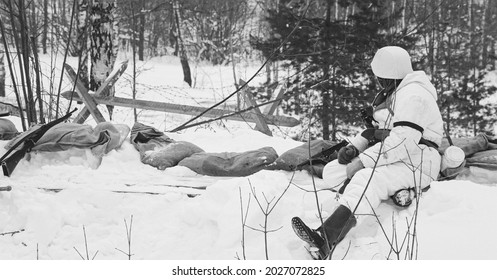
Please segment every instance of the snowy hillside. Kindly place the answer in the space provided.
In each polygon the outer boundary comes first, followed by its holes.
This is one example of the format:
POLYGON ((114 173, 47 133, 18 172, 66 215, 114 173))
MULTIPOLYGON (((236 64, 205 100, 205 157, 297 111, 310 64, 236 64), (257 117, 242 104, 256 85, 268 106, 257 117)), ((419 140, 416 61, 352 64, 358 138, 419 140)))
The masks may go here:
MULTIPOLYGON (((129 137, 122 147, 107 154, 97 170, 89 151, 75 149, 65 152, 32 154, 30 161, 23 160, 10 178, 0 176, 0 187, 11 186, 13 190, 0 192, 0 260, 78 260, 85 256, 85 232, 90 257, 99 260, 126 260, 129 248, 134 260, 263 260, 267 257, 271 260, 310 260, 303 242, 295 236, 290 225, 292 216, 299 216, 317 227, 318 223, 312 177, 307 172, 261 171, 248 177, 230 178, 201 176, 184 167, 174 167, 161 171, 140 162, 138 152, 129 142, 129 137), (168 185, 206 186, 205 190, 166 186, 168 185), (264 229, 265 217, 258 203, 265 209, 272 209, 264 229), (128 248, 126 226, 131 230, 132 242, 128 248), (161 192, 161 194, 129 193, 135 191, 161 192), (264 230, 268 231, 266 244, 264 230), (129 191, 124 193, 111 190, 129 191)), ((418 249, 417 258, 424 260, 497 260, 497 203, 497 178, 487 177, 478 184, 468 180, 456 180, 432 183, 430 190, 422 195, 417 223, 418 249)), ((149 62, 143 66, 144 71, 140 78, 140 98, 170 102, 175 100, 191 104, 197 102, 205 106, 219 100, 231 90, 230 69, 200 67, 197 71, 198 88, 191 90, 181 83, 179 62, 168 59, 149 62)), ((218 123, 177 133, 165 133, 172 139, 191 142, 208 152, 243 152, 267 146, 272 147, 280 154, 303 143, 285 137, 286 131, 275 129, 275 137, 270 137, 253 130, 246 123, 232 122, 218 123)), ((353 229, 335 252, 334 259, 371 260, 397 259, 389 253, 390 247, 384 234, 374 217, 363 217, 363 224, 353 229)), ((401 209, 390 203, 384 203, 378 210, 379 219, 388 238, 396 233, 401 237, 407 220, 416 208, 401 209)), ((139 121, 163 130, 169 130, 190 118, 186 116, 148 112, 141 112, 139 121)), ((335 193, 325 190, 319 192, 319 201, 327 216, 336 207, 335 193)), ((114 122, 132 125, 132 109, 116 108, 114 122)), ((128 75, 118 82, 117 96, 129 96, 128 75)), ((316 186, 321 189, 326 187, 320 179, 315 178, 316 186)), ((0 141, 1 149, 8 141, 0 141)))

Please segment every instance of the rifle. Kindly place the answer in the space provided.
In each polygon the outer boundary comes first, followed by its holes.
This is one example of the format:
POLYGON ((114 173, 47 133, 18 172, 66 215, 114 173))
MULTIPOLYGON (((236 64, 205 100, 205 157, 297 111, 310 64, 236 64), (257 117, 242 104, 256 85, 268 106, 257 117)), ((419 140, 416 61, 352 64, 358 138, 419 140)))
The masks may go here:
POLYGON ((303 166, 313 164, 313 165, 322 164, 326 165, 325 164, 333 160, 332 155, 336 152, 338 152, 341 148, 346 146, 349 144, 346 140, 342 140, 342 141, 326 149, 324 149, 320 152, 312 156, 304 161, 300 163, 296 166, 296 170, 300 170, 303 166))
POLYGON ((47 131, 56 125, 65 121, 78 109, 75 109, 62 117, 45 124, 36 129, 19 139, 0 159, 4 176, 10 177, 13 171, 19 162, 26 154, 30 152, 35 145, 47 131), (16 150, 21 144, 23 145, 20 149, 16 150))
POLYGON ((373 115, 373 111, 374 111, 372 106, 368 106, 360 110, 360 116, 366 126, 366 128, 375 128, 374 121, 377 125, 379 123, 374 119, 373 115))

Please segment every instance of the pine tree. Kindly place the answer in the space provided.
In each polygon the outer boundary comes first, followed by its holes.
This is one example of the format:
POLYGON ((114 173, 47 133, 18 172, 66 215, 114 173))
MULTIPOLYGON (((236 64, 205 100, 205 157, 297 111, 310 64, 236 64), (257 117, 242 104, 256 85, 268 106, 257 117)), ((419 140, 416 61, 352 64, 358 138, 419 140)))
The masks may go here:
POLYGON ((270 10, 267 20, 273 35, 265 40, 253 39, 253 46, 262 51, 265 56, 283 62, 282 66, 296 73, 289 82, 289 96, 282 106, 286 111, 299 115, 304 120, 308 115, 308 110, 312 110, 312 115, 321 121, 317 126, 321 131, 314 135, 318 137, 335 139, 338 131, 348 134, 350 125, 361 125, 358 113, 375 94, 375 81, 369 68, 369 62, 377 49, 386 45, 395 44, 410 49, 414 40, 412 35, 400 33, 405 30, 395 28, 402 14, 400 8, 390 12, 385 8, 388 1, 329 1, 318 1, 316 5, 308 8, 306 14, 302 16, 303 2, 299 5, 294 1, 281 1, 278 9, 270 10), (271 54, 283 41, 283 45, 272 58, 271 54))

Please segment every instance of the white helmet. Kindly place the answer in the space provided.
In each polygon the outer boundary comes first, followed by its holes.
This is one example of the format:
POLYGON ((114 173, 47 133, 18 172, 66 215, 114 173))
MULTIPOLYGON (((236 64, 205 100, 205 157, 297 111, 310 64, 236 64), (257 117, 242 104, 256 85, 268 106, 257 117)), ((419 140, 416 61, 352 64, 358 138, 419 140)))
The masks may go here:
POLYGON ((413 72, 410 56, 406 50, 400 47, 396 46, 389 46, 381 48, 377 51, 371 63, 372 70, 375 75, 380 78, 391 79, 402 79, 408 74, 413 72))

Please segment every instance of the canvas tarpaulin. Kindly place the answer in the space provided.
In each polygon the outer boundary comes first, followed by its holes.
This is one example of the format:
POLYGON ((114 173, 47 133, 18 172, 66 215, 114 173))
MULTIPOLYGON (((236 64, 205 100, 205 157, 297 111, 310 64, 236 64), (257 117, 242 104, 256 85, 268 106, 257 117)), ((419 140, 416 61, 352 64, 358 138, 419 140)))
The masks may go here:
MULTIPOLYGON (((70 123, 62 123, 57 125, 50 129, 37 141, 32 149, 33 151, 52 152, 64 151, 73 148, 90 149, 95 156, 102 156, 112 150, 120 147, 130 131, 129 127, 123 124, 114 124, 107 122, 97 124, 94 129, 89 125, 70 123)), ((9 149, 20 139, 25 135, 38 128, 40 125, 36 125, 11 140, 4 148, 9 149)))
POLYGON ((9 140, 15 137, 18 133, 18 131, 13 123, 9 120, 4 118, 0 118, 0 140, 9 140))
POLYGON ((194 144, 184 141, 176 141, 170 138, 160 131, 152 127, 136 122, 132 128, 130 141, 139 152, 141 162, 155 167, 161 170, 175 166, 183 159, 199 152, 203 152, 203 150, 194 144))
POLYGON ((278 156, 275 150, 271 147, 265 147, 255 150, 238 153, 231 152, 217 153, 208 153, 197 146, 191 143, 183 141, 176 141, 170 138, 162 132, 152 127, 136 122, 132 128, 130 141, 140 153, 141 162, 155 167, 161 170, 178 165, 186 167, 201 175, 216 176, 246 176, 257 172, 275 160, 278 156))
MULTIPOLYGON (((495 183, 497 166, 497 140, 490 138, 488 135, 480 134, 474 137, 458 138, 452 139, 453 145, 462 149, 465 154, 465 161, 460 167, 444 171, 443 174, 445 177, 470 180, 479 183, 495 183)), ((439 149, 439 153, 443 153, 450 145, 448 139, 443 139, 442 144, 439 149)))
POLYGON ((197 173, 210 176, 247 176, 257 172, 263 169, 274 161, 278 156, 273 147, 264 147, 259 149, 240 153, 231 152, 217 153, 197 153, 180 161, 178 165, 187 167, 196 172, 197 173))

